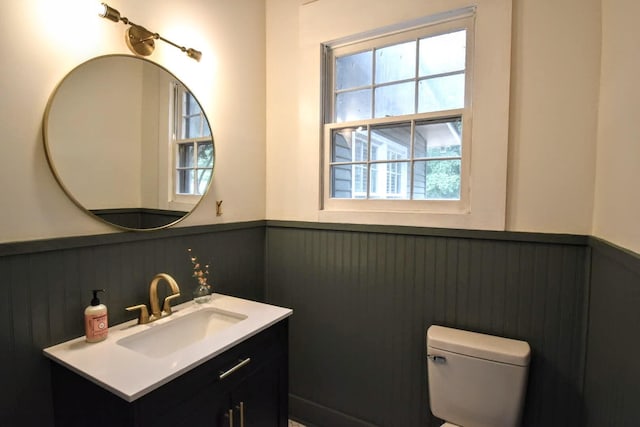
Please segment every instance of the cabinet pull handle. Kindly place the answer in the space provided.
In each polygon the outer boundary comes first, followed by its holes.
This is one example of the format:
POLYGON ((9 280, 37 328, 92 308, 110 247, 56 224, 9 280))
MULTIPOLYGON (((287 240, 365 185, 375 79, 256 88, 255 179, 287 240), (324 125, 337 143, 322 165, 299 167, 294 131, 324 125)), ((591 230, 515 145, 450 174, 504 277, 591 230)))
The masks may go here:
POLYGON ((237 407, 235 408, 239 409, 240 415, 240 427, 244 427, 244 402, 241 401, 237 407))
POLYGON ((234 427, 233 424, 233 409, 229 409, 225 415, 226 419, 227 417, 229 421, 229 427, 234 427))
POLYGON ((243 360, 242 360, 237 364, 235 366, 224 372, 220 373, 219 378, 221 380, 225 378, 244 366, 248 364, 251 360, 251 358, 247 358, 243 360))

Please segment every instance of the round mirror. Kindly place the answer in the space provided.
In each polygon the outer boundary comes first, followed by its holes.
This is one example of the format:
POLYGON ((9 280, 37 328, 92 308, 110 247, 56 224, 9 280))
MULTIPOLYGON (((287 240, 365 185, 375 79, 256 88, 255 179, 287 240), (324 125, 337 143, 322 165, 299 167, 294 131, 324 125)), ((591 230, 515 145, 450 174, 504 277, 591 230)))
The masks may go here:
POLYGON ((80 207, 95 217, 121 228, 132 230, 149 230, 167 227, 183 219, 195 208, 210 186, 213 172, 215 152, 213 139, 209 123, 197 99, 178 79, 161 66, 142 58, 125 55, 108 55, 90 60, 73 69, 58 86, 50 98, 44 117, 43 129, 46 154, 50 166, 58 182, 70 198, 80 207))

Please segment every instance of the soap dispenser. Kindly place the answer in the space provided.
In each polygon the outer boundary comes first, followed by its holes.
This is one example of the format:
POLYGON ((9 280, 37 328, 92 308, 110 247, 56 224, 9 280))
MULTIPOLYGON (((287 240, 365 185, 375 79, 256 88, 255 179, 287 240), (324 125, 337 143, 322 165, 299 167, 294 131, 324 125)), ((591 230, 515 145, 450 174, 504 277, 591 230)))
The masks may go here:
POLYGON ((105 292, 105 289, 96 289, 92 291, 93 293, 93 298, 91 301, 91 305, 87 306, 84 312, 85 322, 85 333, 87 342, 92 343, 101 341, 107 338, 108 330, 108 326, 107 309, 106 305, 100 303, 98 296, 98 292, 105 292))

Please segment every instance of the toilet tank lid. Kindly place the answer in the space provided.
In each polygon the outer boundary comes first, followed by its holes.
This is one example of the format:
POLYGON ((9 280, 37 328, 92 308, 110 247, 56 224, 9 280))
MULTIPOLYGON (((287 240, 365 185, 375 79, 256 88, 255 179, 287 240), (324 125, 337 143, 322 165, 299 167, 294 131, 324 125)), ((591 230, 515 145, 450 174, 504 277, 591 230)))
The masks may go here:
POLYGON ((520 366, 528 366, 530 358, 530 347, 528 342, 445 327, 433 325, 427 329, 427 346, 442 350, 493 361, 520 366))

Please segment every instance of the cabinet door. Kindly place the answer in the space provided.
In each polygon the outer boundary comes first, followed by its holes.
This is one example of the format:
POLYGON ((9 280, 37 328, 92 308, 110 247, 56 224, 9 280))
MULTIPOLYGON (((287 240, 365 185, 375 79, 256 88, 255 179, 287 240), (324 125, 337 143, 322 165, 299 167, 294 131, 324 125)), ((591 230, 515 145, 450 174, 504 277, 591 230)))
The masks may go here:
POLYGON ((177 426, 202 427, 287 427, 287 397, 288 391, 286 337, 286 322, 271 328, 230 350, 222 355, 165 386, 146 399, 143 419, 148 423, 144 427, 170 427, 177 426))
POLYGON ((196 391, 188 390, 175 394, 175 400, 170 404, 155 408, 152 415, 148 413, 144 418, 143 427, 174 427, 178 426, 201 427, 231 427, 230 421, 224 417, 231 405, 230 393, 218 384, 212 382, 206 387, 196 391))
POLYGON ((287 398, 286 394, 282 396, 283 382, 287 379, 282 377, 282 368, 280 359, 275 359, 270 362, 264 364, 245 377, 231 393, 233 408, 236 413, 237 421, 234 427, 281 427, 287 425, 286 405, 282 405, 283 399, 287 398))

